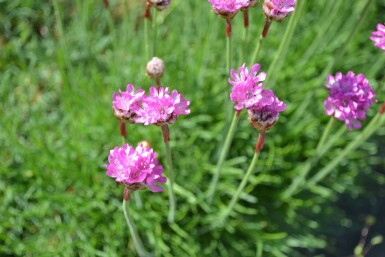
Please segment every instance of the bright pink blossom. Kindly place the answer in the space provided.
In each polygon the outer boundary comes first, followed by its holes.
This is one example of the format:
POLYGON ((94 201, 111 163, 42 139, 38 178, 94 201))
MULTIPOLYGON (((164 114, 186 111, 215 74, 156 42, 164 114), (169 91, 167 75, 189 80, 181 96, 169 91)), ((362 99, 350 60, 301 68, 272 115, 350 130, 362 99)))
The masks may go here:
POLYGON ((381 24, 377 24, 377 31, 372 32, 372 36, 370 38, 374 43, 375 46, 385 51, 385 25, 381 24))
POLYGON ((230 73, 231 77, 228 81, 233 87, 230 96, 231 99, 235 104, 234 108, 239 111, 244 108, 248 108, 252 106, 261 99, 262 85, 263 87, 262 81, 264 81, 266 76, 265 72, 258 73, 261 67, 259 64, 255 64, 251 67, 250 72, 244 63, 239 69, 239 75, 233 68, 230 73))
POLYGON ((124 120, 129 122, 133 122, 135 117, 136 117, 136 110, 137 110, 139 106, 138 104, 141 100, 144 94, 144 90, 142 89, 138 89, 136 93, 133 85, 129 84, 128 84, 125 92, 120 90, 119 91, 120 94, 115 93, 112 97, 113 99, 113 109, 115 116, 119 119, 124 120))
POLYGON ((272 128, 276 123, 278 119, 280 113, 286 109, 286 105, 275 96, 273 90, 262 90, 260 100, 252 106, 248 108, 249 120, 254 127, 259 130, 268 130, 272 128))
POLYGON ((183 98, 181 94, 179 94, 177 90, 173 90, 170 94, 169 90, 169 86, 165 88, 161 87, 158 89, 155 87, 150 87, 150 95, 142 98, 141 104, 141 108, 138 109, 137 113, 139 117, 135 119, 135 122, 140 123, 144 123, 144 125, 154 124, 160 126, 174 123, 179 115, 186 115, 190 113, 189 104, 191 102, 183 98))
POLYGON ((288 15, 295 10, 295 8, 296 0, 265 0, 263 6, 263 10, 266 18, 270 20, 281 21, 288 15))
POLYGON ((329 91, 328 98, 324 101, 325 111, 328 116, 333 116, 337 119, 345 122, 349 130, 361 128, 361 123, 357 119, 366 120, 366 110, 370 108, 371 104, 376 101, 374 98, 375 94, 370 84, 363 74, 358 74, 357 76, 351 71, 349 71, 346 76, 339 72, 335 76, 329 75, 328 78, 328 82, 325 86, 329 91))
POLYGON ((249 6, 251 2, 250 0, 208 0, 212 5, 213 9, 215 13, 229 19, 233 18, 238 11, 243 8, 245 8, 249 6))
POLYGON ((150 148, 145 148, 141 144, 134 149, 133 147, 125 143, 122 147, 116 147, 112 150, 110 152, 108 159, 109 164, 103 165, 107 170, 106 174, 111 177, 115 178, 116 182, 123 183, 131 189, 135 189, 148 187, 153 192, 160 192, 164 190, 155 183, 166 183, 166 178, 162 176, 163 168, 159 163, 156 157, 156 153, 150 148))

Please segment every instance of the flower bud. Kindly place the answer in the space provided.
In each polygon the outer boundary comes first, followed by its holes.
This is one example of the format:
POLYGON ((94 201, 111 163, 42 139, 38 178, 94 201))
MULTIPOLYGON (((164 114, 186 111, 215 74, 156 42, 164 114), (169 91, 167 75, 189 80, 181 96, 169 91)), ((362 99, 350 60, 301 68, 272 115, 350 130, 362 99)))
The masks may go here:
POLYGON ((163 60, 157 57, 153 57, 147 64, 147 66, 146 71, 149 77, 153 79, 158 79, 163 76, 164 70, 164 64, 163 60))
POLYGON ((137 146, 142 145, 143 148, 147 149, 151 148, 151 145, 149 141, 145 140, 141 141, 137 144, 139 145, 137 146))

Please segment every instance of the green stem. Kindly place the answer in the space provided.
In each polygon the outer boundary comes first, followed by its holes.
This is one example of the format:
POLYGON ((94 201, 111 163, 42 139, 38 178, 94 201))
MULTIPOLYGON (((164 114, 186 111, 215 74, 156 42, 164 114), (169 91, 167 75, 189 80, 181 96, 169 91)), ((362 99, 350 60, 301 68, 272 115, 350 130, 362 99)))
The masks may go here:
POLYGON ((330 131, 332 127, 335 120, 335 118, 334 117, 330 117, 329 121, 325 129, 324 130, 320 140, 317 145, 316 150, 316 156, 317 154, 322 146, 323 146, 326 140, 330 133, 330 131))
POLYGON ((212 201, 214 196, 219 179, 220 174, 223 166, 224 161, 227 155, 229 149, 236 129, 239 120, 239 116, 236 111, 235 113, 226 136, 225 142, 221 150, 219 157, 210 186, 208 191, 207 198, 208 203, 211 204, 212 201))
POLYGON ((232 55, 231 48, 231 35, 226 37, 227 41, 226 39, 226 72, 229 72, 231 68, 231 53, 232 55))
POLYGON ((153 56, 156 56, 157 37, 158 30, 157 15, 158 11, 155 11, 153 15, 153 40, 152 38, 153 44, 153 56))
POLYGON ((251 61, 251 65, 253 65, 255 62, 257 58, 259 52, 262 46, 264 41, 264 38, 261 34, 256 45, 256 47, 253 54, 251 61))
POLYGON ((130 218, 128 214, 127 207, 127 201, 125 200, 123 200, 122 209, 123 207, 124 216, 130 231, 134 244, 135 248, 137 252, 140 257, 147 257, 152 255, 150 254, 144 249, 143 244, 138 234, 134 223, 130 218))
POLYGON ((299 7, 294 13, 290 19, 289 23, 284 35, 283 40, 282 40, 277 53, 276 53, 272 63, 267 73, 266 79, 264 84, 267 85, 268 80, 272 80, 271 79, 272 74, 275 74, 275 71, 281 67, 283 65, 286 55, 288 49, 295 29, 297 25, 299 18, 301 15, 304 9, 307 0, 303 0, 299 2, 299 7), (279 65, 278 63, 279 60, 279 65))
POLYGON ((175 198, 174 189, 174 176, 173 171, 172 156, 170 147, 169 143, 170 139, 169 134, 169 130, 167 125, 165 125, 161 127, 162 129, 165 147, 166 152, 166 156, 168 167, 168 177, 169 185, 168 183, 169 197, 169 210, 168 221, 169 223, 173 223, 175 219, 176 202, 175 198))
POLYGON ((230 214, 238 200, 241 193, 245 187, 247 183, 250 176, 254 170, 260 153, 255 151, 254 154, 252 161, 250 165, 237 190, 235 194, 231 200, 227 208, 222 217, 222 223, 225 222, 225 221, 230 214))
POLYGON ((149 27, 148 29, 149 25, 148 24, 149 22, 147 18, 145 18, 144 21, 144 27, 145 33, 144 37, 145 51, 146 59, 149 60, 150 60, 150 55, 149 38, 149 27))
POLYGON ((344 150, 340 152, 338 156, 332 160, 329 164, 322 169, 306 183, 306 188, 313 186, 329 174, 340 162, 344 158, 351 152, 359 146, 368 138, 383 124, 385 120, 384 117, 380 122, 379 119, 384 116, 379 113, 377 113, 371 121, 361 133, 352 141, 346 146, 344 150))

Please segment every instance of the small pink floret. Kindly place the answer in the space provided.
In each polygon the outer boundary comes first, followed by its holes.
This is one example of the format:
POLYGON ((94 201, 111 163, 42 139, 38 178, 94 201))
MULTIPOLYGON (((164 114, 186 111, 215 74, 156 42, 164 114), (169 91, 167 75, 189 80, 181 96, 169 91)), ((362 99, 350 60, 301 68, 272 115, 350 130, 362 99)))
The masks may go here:
POLYGON ((158 89, 155 87, 150 87, 150 95, 142 98, 141 104, 141 108, 137 109, 138 118, 135 119, 135 122, 140 123, 144 123, 144 125, 154 124, 160 126, 174 123, 179 115, 186 115, 190 113, 189 104, 191 102, 183 98, 181 94, 179 94, 177 90, 173 90, 170 94, 169 90, 169 86, 165 88, 161 87, 158 89))
POLYGON ((374 43, 375 46, 385 51, 385 25, 381 24, 378 24, 377 27, 377 31, 372 32, 372 36, 370 38, 374 43))
POLYGON ((109 163, 103 166, 107 169, 106 175, 115 178, 116 182, 125 184, 128 186, 135 184, 140 184, 145 185, 153 192, 160 192, 164 190, 155 183, 166 183, 166 178, 162 176, 163 172, 163 168, 159 163, 156 157, 156 153, 150 148, 146 148, 141 145, 137 146, 136 149, 126 143, 121 147, 116 147, 110 151, 108 158, 109 163))
POLYGON ((344 121, 349 130, 357 129, 361 127, 361 122, 358 120, 362 120, 366 119, 366 110, 369 109, 372 103, 377 102, 374 98, 375 94, 370 84, 363 74, 359 74, 356 76, 351 70, 345 75, 338 71, 335 76, 329 75, 327 78, 329 83, 324 86, 329 90, 329 94, 324 103, 325 112, 328 116, 332 116, 339 120, 344 121))
POLYGON ((228 81, 233 87, 230 96, 235 105, 234 107, 238 112, 244 108, 248 108, 252 106, 261 99, 262 86, 263 86, 262 82, 264 81, 266 76, 265 72, 258 73, 261 66, 258 64, 251 65, 250 72, 244 63, 238 70, 238 74, 233 68, 230 72, 231 77, 228 81))

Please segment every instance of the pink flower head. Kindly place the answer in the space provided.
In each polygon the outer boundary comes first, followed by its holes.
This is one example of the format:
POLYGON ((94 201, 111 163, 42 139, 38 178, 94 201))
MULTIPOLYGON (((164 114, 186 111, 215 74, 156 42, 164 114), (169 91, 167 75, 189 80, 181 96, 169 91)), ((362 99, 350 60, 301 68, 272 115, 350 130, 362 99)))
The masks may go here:
POLYGON ((346 76, 339 72, 335 76, 329 75, 328 78, 328 82, 325 86, 329 91, 328 98, 324 101, 325 111, 328 116, 334 116, 336 119, 344 121, 349 130, 361 128, 361 124, 357 119, 366 120, 366 115, 365 111, 370 108, 371 104, 376 101, 374 98, 375 94, 370 84, 363 74, 358 74, 357 76, 351 71, 349 71, 346 76))
POLYGON ((131 145, 125 144, 121 147, 116 147, 112 150, 110 152, 108 159, 109 164, 103 165, 107 170, 106 172, 107 176, 114 178, 117 183, 123 183, 132 190, 148 188, 153 192, 160 192, 164 190, 154 183, 166 183, 166 178, 162 176, 163 171, 163 167, 160 165, 152 148, 147 148, 140 144, 134 149, 131 145))
POLYGON ((377 24, 377 31, 372 32, 372 36, 370 38, 374 43, 375 46, 385 51, 385 26, 382 24, 377 24))
POLYGON ((138 102, 140 102, 144 94, 144 89, 139 89, 135 94, 134 86, 130 84, 128 84, 126 90, 127 91, 123 91, 119 90, 120 95, 116 93, 112 95, 113 101, 113 108, 114 114, 118 119, 123 120, 130 122, 133 122, 135 117, 137 116, 136 111, 139 107, 138 102))
POLYGON ((276 123, 278 121, 279 113, 286 109, 286 105, 275 96, 273 90, 262 90, 261 94, 261 98, 258 102, 248 109, 249 120, 253 127, 257 129, 266 131, 272 128, 276 123))
POLYGON ((292 12, 296 9, 295 8, 296 0, 265 0, 263 5, 263 9, 266 19, 278 21, 281 21, 292 12))
POLYGON ((263 84, 261 82, 265 80, 266 75, 264 71, 258 74, 261 66, 258 64, 251 65, 250 72, 244 63, 239 69, 239 74, 233 69, 230 71, 231 79, 229 78, 229 82, 233 87, 230 96, 231 99, 235 104, 234 108, 239 111, 244 108, 248 108, 252 106, 261 99, 261 93, 263 84))
POLYGON ((185 115, 190 113, 189 105, 190 101, 183 99, 182 95, 177 92, 179 91, 174 90, 169 94, 169 87, 163 88, 162 86, 158 89, 155 87, 150 87, 150 96, 143 97, 141 104, 141 108, 139 108, 137 112, 139 117, 134 120, 139 123, 144 123, 144 125, 154 124, 160 126, 168 124, 173 124, 176 120, 179 115, 185 115))
POLYGON ((227 19, 232 19, 240 9, 249 7, 248 6, 253 2, 249 0, 208 0, 212 5, 214 12, 219 15, 227 19))

